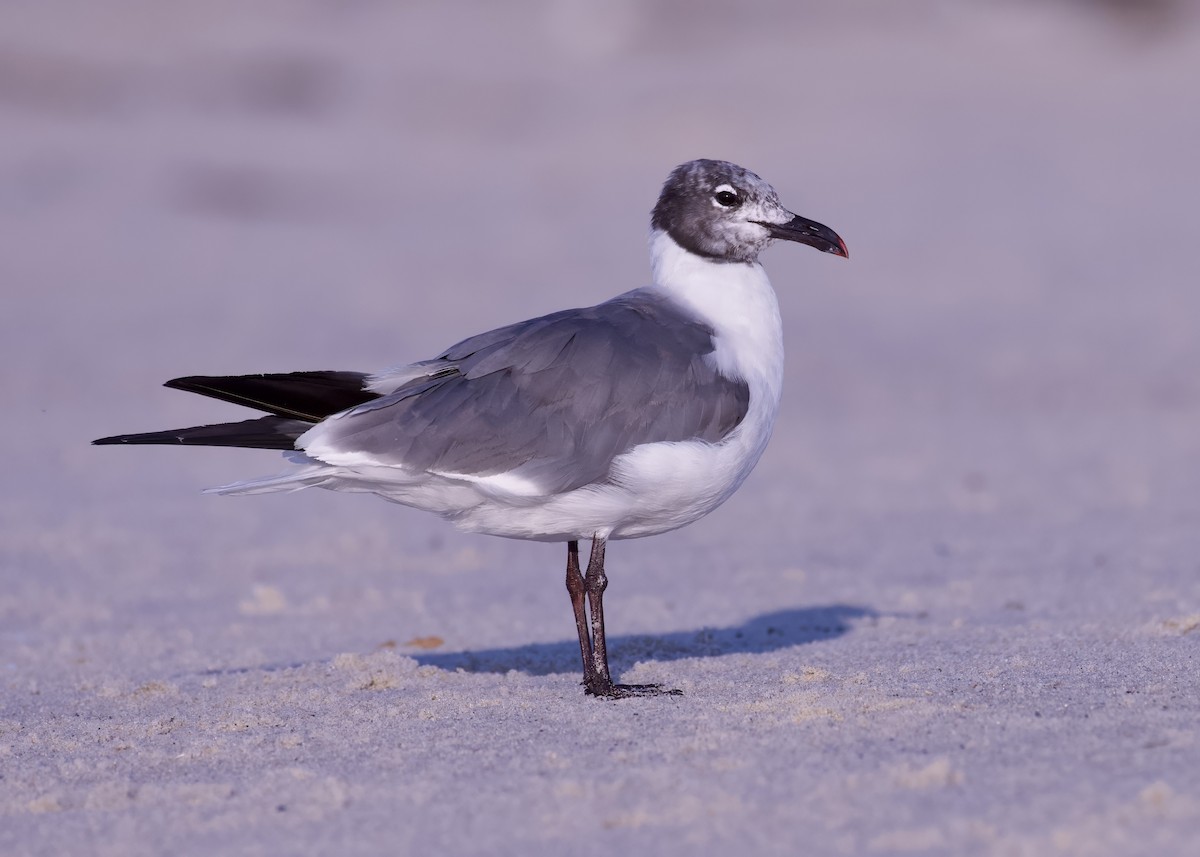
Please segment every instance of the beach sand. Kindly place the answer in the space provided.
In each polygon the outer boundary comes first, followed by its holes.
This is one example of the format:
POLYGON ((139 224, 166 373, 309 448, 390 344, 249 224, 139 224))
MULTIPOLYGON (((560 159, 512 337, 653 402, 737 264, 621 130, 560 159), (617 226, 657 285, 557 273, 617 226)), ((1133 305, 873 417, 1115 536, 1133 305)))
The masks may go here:
POLYGON ((681 3, 428 3, 79 1, 0 8, 0 345, 5 476, 0 486, 0 853, 5 855, 612 854, 1186 854, 1200 838, 1200 270, 1194 248, 1200 225, 1200 22, 1186 4, 968 2, 747 3, 721 10, 681 3), (791 209, 836 228, 852 251, 849 262, 786 245, 763 254, 783 309, 788 359, 783 408, 765 459, 738 494, 702 523, 665 536, 610 545, 607 609, 614 672, 625 682, 665 682, 684 696, 610 702, 583 697, 561 547, 465 535, 432 516, 367 497, 320 492, 221 499, 200 489, 285 468, 269 451, 91 448, 92 437, 239 418, 236 408, 157 386, 175 375, 377 368, 431 356, 466 335, 533 315, 596 302, 647 282, 647 214, 669 169, 696 156, 732 159, 768 179, 791 209))

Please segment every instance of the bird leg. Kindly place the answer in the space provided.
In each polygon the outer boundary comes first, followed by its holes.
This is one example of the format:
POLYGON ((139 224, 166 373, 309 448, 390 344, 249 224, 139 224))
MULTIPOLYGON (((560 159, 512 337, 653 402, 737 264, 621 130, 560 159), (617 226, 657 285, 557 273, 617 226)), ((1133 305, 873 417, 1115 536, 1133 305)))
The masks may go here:
POLYGON ((568 544, 568 554, 566 574, 566 585, 571 601, 576 623, 584 672, 584 684, 589 687, 594 684, 593 669, 593 656, 591 640, 585 608, 585 582, 579 566, 578 541, 572 539, 568 544))
POLYGON ((602 598, 608 583, 604 568, 606 539, 594 536, 586 576, 580 574, 577 540, 568 542, 568 557, 566 583, 575 616, 583 663, 585 692, 589 695, 611 698, 665 694, 680 695, 682 691, 674 690, 664 691, 660 685, 619 685, 612 682, 607 657, 602 598), (584 609, 585 594, 590 614, 590 628, 584 609))
POLYGON ((585 579, 584 579, 591 621, 592 653, 591 682, 585 671, 585 685, 587 693, 599 696, 611 696, 614 688, 608 665, 604 624, 602 597, 608 583, 604 567, 606 540, 594 535, 585 579))

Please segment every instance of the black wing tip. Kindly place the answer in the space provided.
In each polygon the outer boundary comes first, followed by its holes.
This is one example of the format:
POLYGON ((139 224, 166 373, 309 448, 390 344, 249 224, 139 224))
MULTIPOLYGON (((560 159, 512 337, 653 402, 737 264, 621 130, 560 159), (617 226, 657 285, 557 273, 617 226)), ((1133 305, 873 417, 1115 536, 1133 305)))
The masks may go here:
POLYGON ((92 441, 92 445, 174 445, 231 447, 288 450, 295 450, 295 440, 311 426, 309 422, 278 417, 273 415, 239 422, 208 425, 154 432, 120 435, 102 438, 92 441))
POLYGON ((119 435, 100 438, 91 441, 91 445, 130 445, 153 444, 180 444, 185 443, 184 437, 179 437, 180 433, 172 432, 152 432, 146 433, 119 435))
POLYGON ((191 392, 199 392, 204 394, 211 389, 214 382, 219 382, 231 379, 238 379, 247 377, 254 378, 266 377, 262 375, 253 375, 251 376, 184 376, 171 379, 163 383, 163 387, 191 392))
POLYGON ((187 390, 194 383, 203 379, 203 376, 184 376, 171 379, 163 383, 163 386, 167 388, 187 390))
POLYGON ((216 382, 227 382, 277 380, 303 380, 333 384, 344 387, 359 383, 365 383, 370 377, 369 373, 346 370, 303 370, 303 371, 251 373, 236 375, 217 375, 213 376, 201 375, 177 377, 164 382, 163 386, 178 389, 188 389, 196 385, 206 385, 216 382))
POLYGON ((332 414, 377 398, 378 394, 365 388, 369 376, 359 372, 328 370, 284 373, 265 373, 230 376, 183 376, 164 382, 165 387, 190 392, 266 412, 280 417, 304 420, 315 423, 332 414))

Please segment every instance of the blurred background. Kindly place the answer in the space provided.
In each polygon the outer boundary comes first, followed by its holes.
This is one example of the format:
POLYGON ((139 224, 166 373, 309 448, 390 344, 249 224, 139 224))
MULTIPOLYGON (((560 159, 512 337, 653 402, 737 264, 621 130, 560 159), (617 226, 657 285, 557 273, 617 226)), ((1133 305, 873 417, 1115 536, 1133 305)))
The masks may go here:
POLYGON ((643 633, 732 625, 782 604, 850 602, 881 610, 943 608, 983 616, 1015 601, 1036 612, 1142 609, 1128 586, 1102 587, 1076 608, 1079 587, 1121 579, 1175 601, 1194 597, 1200 427, 1200 298, 1194 248, 1200 222, 1200 15, 1185 0, 838 0, 438 3, 367 0, 49 1, 0 5, 0 382, 4 397, 0 612, 17 660, 99 663, 120 653, 178 664, 322 657, 416 634, 436 634, 458 649, 571 638, 557 548, 459 535, 437 520, 367 498, 324 494, 227 499, 198 496, 200 488, 283 469, 267 452, 89 448, 93 437, 235 418, 236 409, 157 387, 175 375, 318 369, 375 369, 428 356, 468 334, 532 315, 594 302, 647 282, 647 214, 669 169, 696 156, 729 159, 760 173, 791 209, 836 228, 852 249, 849 263, 789 246, 771 249, 764 260, 782 301, 789 357, 783 414, 759 473, 703 526, 613 551, 614 623, 643 633))

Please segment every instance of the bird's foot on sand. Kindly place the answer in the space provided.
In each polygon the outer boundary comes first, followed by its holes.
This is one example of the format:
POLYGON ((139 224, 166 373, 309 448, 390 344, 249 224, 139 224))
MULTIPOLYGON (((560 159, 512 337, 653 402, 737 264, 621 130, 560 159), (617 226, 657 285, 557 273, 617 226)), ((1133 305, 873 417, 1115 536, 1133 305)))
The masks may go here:
POLYGON ((684 691, 677 689, 666 689, 660 684, 615 684, 611 682, 598 681, 590 683, 584 682, 586 695, 612 699, 619 699, 636 697, 665 696, 682 696, 684 691))

